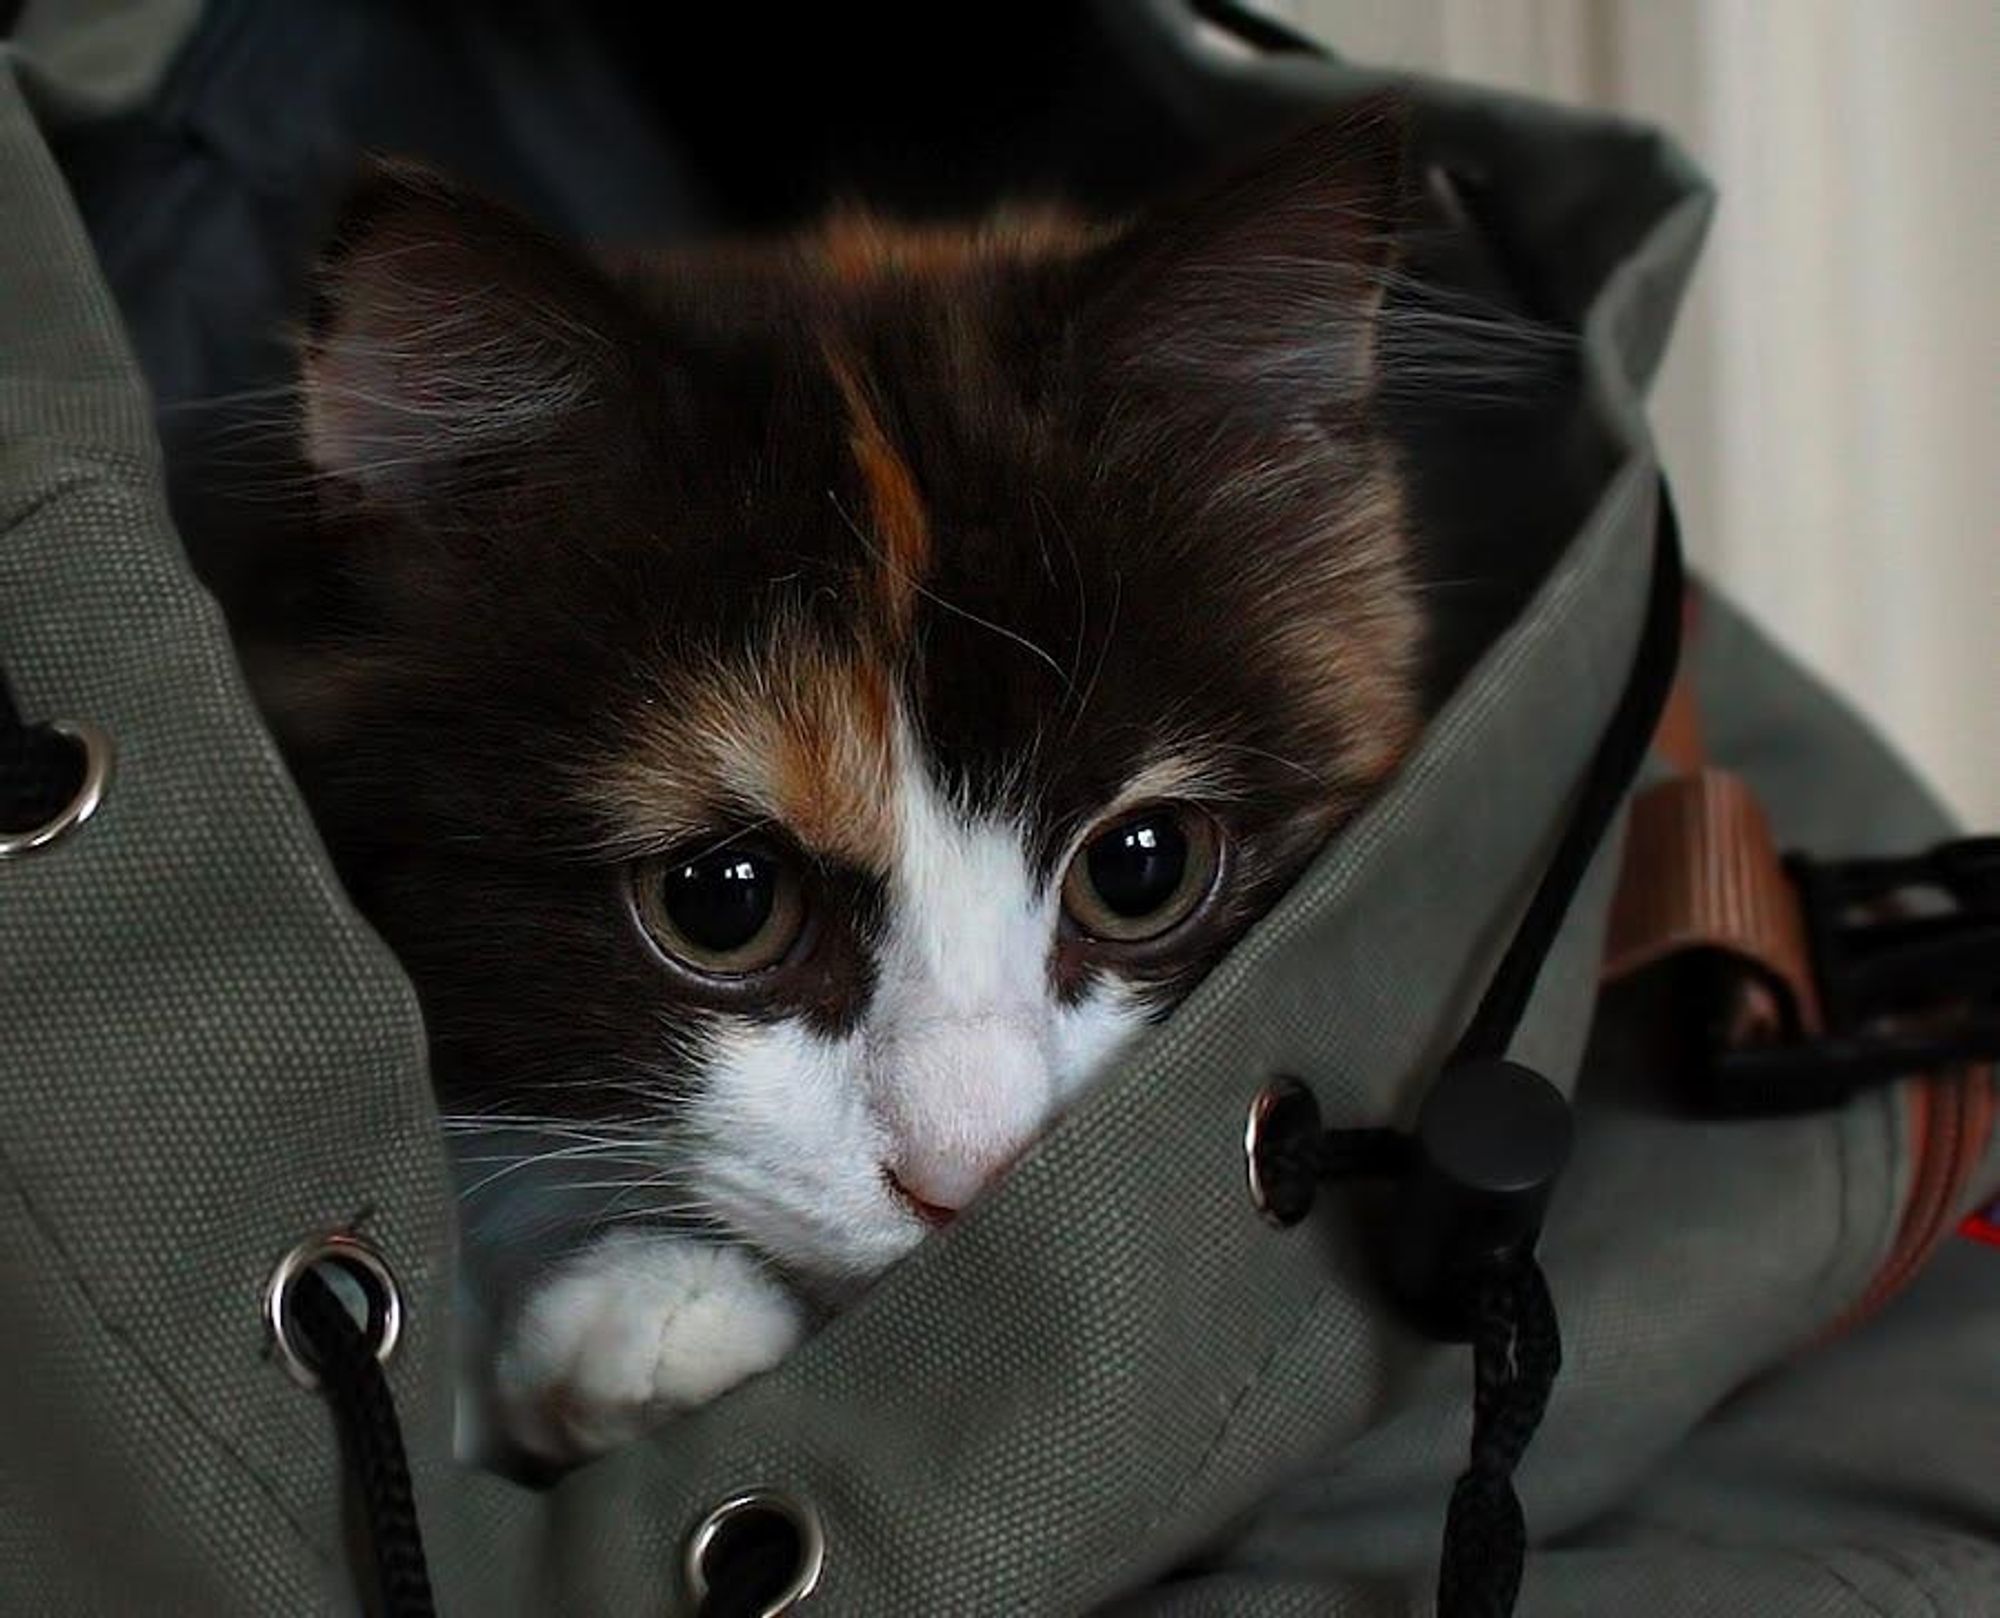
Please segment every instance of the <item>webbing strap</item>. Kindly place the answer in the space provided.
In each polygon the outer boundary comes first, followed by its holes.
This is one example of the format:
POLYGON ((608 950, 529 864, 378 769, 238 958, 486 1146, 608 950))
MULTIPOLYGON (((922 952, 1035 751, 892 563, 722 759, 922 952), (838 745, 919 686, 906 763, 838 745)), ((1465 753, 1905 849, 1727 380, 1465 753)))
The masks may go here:
MULTIPOLYGON (((1612 984, 1674 959, 1707 952, 1738 967, 1721 982, 1727 1004, 1704 1008, 1713 1021, 1705 1032, 1733 1050, 1808 1040, 1825 1027, 1805 904, 1773 838, 1769 818, 1746 781, 1709 763, 1692 684, 1683 665, 1654 739, 1653 753, 1675 773, 1638 794, 1630 807, 1621 873, 1609 920, 1603 980, 1612 984)), ((1874 1312, 1910 1280, 1953 1227, 1997 1120, 1991 1068, 1957 1066, 1910 1078, 1903 1086, 1912 1164, 1903 1213, 1888 1255, 1855 1304, 1828 1331, 1833 1336, 1874 1312)), ((1698 598, 1691 594, 1684 619, 1686 647, 1698 626, 1698 598)), ((1713 975, 1704 984, 1714 994, 1719 984, 1713 975)))

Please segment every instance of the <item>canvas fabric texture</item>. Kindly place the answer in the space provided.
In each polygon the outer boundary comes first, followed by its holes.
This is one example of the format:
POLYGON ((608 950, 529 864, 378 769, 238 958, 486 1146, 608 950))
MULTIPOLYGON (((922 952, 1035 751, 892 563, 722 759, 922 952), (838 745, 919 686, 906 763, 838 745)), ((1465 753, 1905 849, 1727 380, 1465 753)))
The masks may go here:
MULTIPOLYGON (((1470 1356, 1420 1339, 1383 1300, 1347 1197, 1286 1232, 1264 1224, 1245 1195, 1244 1110, 1272 1074, 1309 1081, 1332 1123, 1405 1122, 1507 938, 1632 659, 1655 519, 1655 465, 1640 406, 1711 207, 1700 178, 1650 133, 1460 88, 1417 86, 1442 117, 1482 132, 1517 241, 1557 266, 1584 338, 1591 393, 1621 459, 1544 584, 1437 720, 1405 772, 1185 1005, 979 1204, 773 1374, 540 1492, 461 1468, 450 1459, 450 1192, 411 990, 341 894, 172 532, 151 419, 118 319, 5 47, 0 51, 0 660, 29 715, 94 719, 120 749, 111 797, 79 835, 0 874, 0 1615, 336 1615, 358 1610, 329 1414, 272 1361, 259 1309, 269 1269, 302 1236, 352 1224, 383 1249, 406 1291, 409 1335, 391 1370, 444 1614, 685 1614, 682 1545, 711 1506, 747 1486, 779 1485, 817 1505, 829 1543, 811 1614, 1395 1615, 1428 1611, 1446 1494, 1470 1433, 1470 1356)), ((1616 840, 1602 851, 1546 969, 1514 1054, 1577 1094, 1580 1140, 1541 1249, 1564 1329, 1566 1368, 1520 1480, 1533 1535, 1523 1614, 2000 1614, 2000 1255, 1958 1243, 1877 1319, 1829 1347, 1815 1341, 1860 1296, 1895 1235, 1911 1163, 1905 1112, 1887 1091, 1822 1116, 1750 1123, 1696 1121, 1677 1106, 1656 1011, 1640 997, 1592 1023, 1616 840)), ((1722 603, 1710 603, 1699 665, 1714 754, 1759 787, 1784 841, 1831 855, 1920 846, 1947 828, 1885 748, 1722 603)), ((1299 81, 1301 97, 1369 80, 1299 81)))

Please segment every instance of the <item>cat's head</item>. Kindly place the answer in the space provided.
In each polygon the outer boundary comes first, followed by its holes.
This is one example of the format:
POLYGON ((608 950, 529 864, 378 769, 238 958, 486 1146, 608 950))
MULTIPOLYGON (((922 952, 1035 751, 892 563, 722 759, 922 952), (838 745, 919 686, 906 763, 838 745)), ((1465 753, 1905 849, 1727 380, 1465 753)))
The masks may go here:
POLYGON ((1117 230, 1023 214, 970 233, 898 230, 851 215, 796 243, 596 262, 430 174, 386 166, 361 183, 320 271, 304 369, 305 434, 326 507, 314 540, 350 583, 336 623, 266 693, 343 871, 420 988, 447 1111, 524 1122, 612 1190, 577 1213, 711 1217, 824 1291, 871 1275, 976 1194, 1134 1033, 1178 1002, 1394 766, 1413 737, 1419 632, 1395 461, 1373 423, 1378 316, 1401 180, 1401 131, 1382 111, 1305 135, 1219 185, 1117 230))

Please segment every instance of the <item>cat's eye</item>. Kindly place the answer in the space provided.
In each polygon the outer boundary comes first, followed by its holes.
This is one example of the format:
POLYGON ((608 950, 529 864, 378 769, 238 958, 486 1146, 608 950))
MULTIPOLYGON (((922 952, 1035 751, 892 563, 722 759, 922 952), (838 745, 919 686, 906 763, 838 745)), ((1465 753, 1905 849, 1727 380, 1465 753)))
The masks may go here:
POLYGON ((1162 804, 1140 809, 1093 833, 1073 859, 1064 881, 1063 903, 1070 920, 1089 937, 1116 943, 1135 943, 1160 937, 1184 921, 1205 901, 1214 886, 1220 862, 1220 835, 1213 819, 1189 805, 1162 804))
POLYGON ((791 862, 762 846, 732 844, 687 855, 673 855, 638 866, 632 876, 632 901, 639 921, 655 945, 678 964, 710 977, 740 978, 775 967, 789 955, 804 929, 805 906, 800 883, 791 862))

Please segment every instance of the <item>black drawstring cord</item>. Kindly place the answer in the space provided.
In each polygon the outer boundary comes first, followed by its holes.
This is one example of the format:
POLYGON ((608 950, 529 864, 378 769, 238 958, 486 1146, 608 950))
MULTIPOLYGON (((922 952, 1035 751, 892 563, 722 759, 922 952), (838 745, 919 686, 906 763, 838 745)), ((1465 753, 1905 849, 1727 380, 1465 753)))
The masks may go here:
MULTIPOLYGON (((1562 1359, 1558 1323, 1544 1276, 1529 1247, 1515 1247, 1484 1255, 1456 1280, 1454 1290, 1466 1299, 1466 1323, 1474 1354, 1475 1395, 1469 1465, 1454 1484, 1445 1525, 1437 1597, 1438 1618, 1506 1618, 1516 1602, 1525 1559, 1526 1524, 1512 1478, 1541 1421, 1562 1359)), ((1388 1128, 1353 1128, 1272 1140, 1262 1153, 1263 1170, 1280 1196, 1304 1179, 1339 1183, 1365 1180, 1407 1181, 1422 1152, 1413 1137, 1388 1128)))
POLYGON ((335 1417, 349 1465, 358 1485, 378 1579, 380 1618, 434 1618, 435 1611, 411 1477, 393 1396, 371 1340, 320 1275, 308 1268, 292 1281, 289 1309, 335 1417))
POLYGON ((1385 1179, 1398 1188, 1384 1244, 1388 1285, 1413 1321, 1440 1341, 1470 1341, 1474 1354, 1474 1417, 1468 1464, 1451 1491, 1439 1567, 1439 1618, 1508 1618, 1520 1591, 1528 1533, 1513 1477, 1545 1412, 1562 1359, 1558 1319, 1534 1251, 1548 1198, 1569 1154, 1572 1127, 1566 1098, 1538 1074, 1505 1059, 1575 894, 1644 758, 1678 665, 1683 586, 1677 521, 1662 479, 1647 613, 1628 678, 1579 787, 1564 832, 1466 1029, 1426 1094, 1411 1134, 1380 1128, 1322 1130, 1311 1092, 1290 1079, 1251 1137, 1252 1184, 1268 1217, 1287 1225, 1306 1215, 1318 1182, 1385 1179))
POLYGON ((1579 788, 1566 828, 1508 946, 1446 1067, 1470 1061, 1501 1058, 1511 1045, 1551 948, 1595 855, 1644 764, 1679 665, 1685 587, 1678 520, 1666 481, 1658 480, 1655 542, 1647 611, 1627 681, 1579 788))
POLYGON ((1545 1279, 1531 1252, 1498 1255, 1484 1265, 1472 1285, 1472 1340, 1475 1362, 1474 1416, 1469 1465, 1454 1484, 1447 1515, 1438 1585, 1439 1618, 1507 1618, 1518 1596, 1525 1558, 1526 1524, 1512 1477, 1540 1423, 1562 1360, 1558 1325, 1545 1279))
MULTIPOLYGON (((1439 1618, 1506 1618, 1513 1610, 1523 1574, 1527 1528, 1512 1478, 1543 1417, 1562 1359, 1558 1319, 1534 1250, 1541 1214, 1537 1206, 1525 1231, 1475 1257, 1455 1279, 1475 1357, 1474 1425, 1468 1467, 1455 1483, 1448 1510, 1437 1588, 1439 1618)), ((1476 1011, 1446 1065, 1445 1076, 1523 1074, 1501 1061, 1520 1025, 1545 960, 1594 855, 1643 764, 1679 664, 1684 588, 1678 524, 1669 489, 1661 478, 1648 609, 1628 680, 1592 760, 1560 842, 1476 1011)), ((1566 1120, 1559 1154, 1549 1172, 1549 1188, 1568 1147, 1566 1120)))
POLYGON ((1310 1170, 1315 1178, 1336 1181, 1376 1178, 1401 1179, 1411 1164, 1413 1148, 1410 1136, 1391 1128, 1349 1128, 1328 1130, 1313 1143, 1310 1170))
POLYGON ((16 706, 4 676, 0 674, 0 833, 29 831, 55 817, 79 790, 86 768, 82 747, 50 726, 26 723, 16 706))

